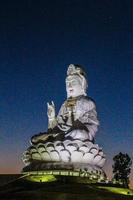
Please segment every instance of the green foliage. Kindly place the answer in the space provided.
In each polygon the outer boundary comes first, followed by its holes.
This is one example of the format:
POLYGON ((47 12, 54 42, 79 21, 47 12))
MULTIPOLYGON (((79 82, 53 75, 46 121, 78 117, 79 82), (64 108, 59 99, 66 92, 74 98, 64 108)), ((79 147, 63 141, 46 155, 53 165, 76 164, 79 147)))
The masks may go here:
POLYGON ((118 183, 122 183, 123 186, 127 188, 128 188, 129 180, 129 175, 131 171, 131 167, 132 163, 131 159, 128 154, 124 154, 120 152, 118 155, 114 156, 113 160, 114 162, 113 166, 112 164, 113 170, 114 177, 113 177, 118 183))

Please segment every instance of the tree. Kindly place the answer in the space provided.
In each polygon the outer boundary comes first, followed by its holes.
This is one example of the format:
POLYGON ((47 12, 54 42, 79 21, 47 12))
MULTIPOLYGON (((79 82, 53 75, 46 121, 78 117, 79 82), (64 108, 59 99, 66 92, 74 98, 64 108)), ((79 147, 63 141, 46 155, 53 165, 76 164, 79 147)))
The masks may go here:
POLYGON ((124 154, 120 152, 118 155, 114 156, 113 160, 114 162, 114 164, 112 165, 114 177, 113 178, 117 181, 122 183, 124 187, 128 188, 129 180, 129 175, 131 171, 131 167, 132 163, 131 159, 128 154, 124 154))

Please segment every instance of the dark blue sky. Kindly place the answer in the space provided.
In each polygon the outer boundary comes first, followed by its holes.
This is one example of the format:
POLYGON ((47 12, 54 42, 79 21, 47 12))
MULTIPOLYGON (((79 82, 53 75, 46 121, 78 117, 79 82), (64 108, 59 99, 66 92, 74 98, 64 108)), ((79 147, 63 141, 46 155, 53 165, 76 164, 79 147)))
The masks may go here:
POLYGON ((101 124, 95 140, 103 149, 107 156, 106 170, 110 175, 111 161, 113 156, 121 151, 128 154, 133 157, 133 85, 133 8, 133 2, 130 0, 103 0, 83 1, 73 0, 44 2, 46 1, 26 1, 1 1, 0 6, 0 122, 0 173, 11 173, 20 172, 23 166, 21 159, 21 153, 29 146, 28 141, 32 135, 47 129, 47 124, 46 105, 47 101, 54 100, 58 112, 62 102, 66 99, 65 84, 66 71, 69 63, 82 64, 87 73, 89 84, 88 93, 96 102, 99 119, 101 124))

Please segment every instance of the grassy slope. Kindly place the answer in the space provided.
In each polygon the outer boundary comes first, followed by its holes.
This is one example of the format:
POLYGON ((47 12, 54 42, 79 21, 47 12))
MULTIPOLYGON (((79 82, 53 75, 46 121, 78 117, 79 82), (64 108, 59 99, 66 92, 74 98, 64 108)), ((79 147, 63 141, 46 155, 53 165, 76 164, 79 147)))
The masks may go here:
POLYGON ((0 199, 8 200, 6 199, 15 200, 44 200, 53 200, 51 199, 60 200, 110 200, 133 200, 133 196, 128 196, 114 193, 114 192, 107 191, 105 186, 103 189, 97 187, 93 185, 84 184, 72 183, 67 184, 67 183, 54 182, 52 183, 34 183, 26 181, 22 179, 11 183, 0 188, 0 199))

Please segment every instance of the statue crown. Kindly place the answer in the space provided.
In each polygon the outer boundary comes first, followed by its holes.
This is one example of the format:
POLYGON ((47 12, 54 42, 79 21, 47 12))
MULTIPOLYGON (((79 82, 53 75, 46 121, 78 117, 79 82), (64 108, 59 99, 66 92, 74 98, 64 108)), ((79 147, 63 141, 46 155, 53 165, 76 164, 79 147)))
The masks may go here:
POLYGON ((67 71, 67 76, 76 74, 80 76, 81 76, 81 75, 85 77, 86 75, 84 71, 81 67, 80 65, 76 64, 77 65, 71 64, 70 64, 67 71))

